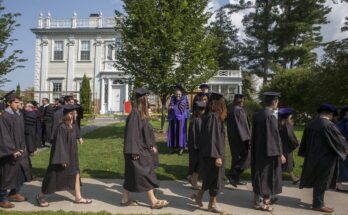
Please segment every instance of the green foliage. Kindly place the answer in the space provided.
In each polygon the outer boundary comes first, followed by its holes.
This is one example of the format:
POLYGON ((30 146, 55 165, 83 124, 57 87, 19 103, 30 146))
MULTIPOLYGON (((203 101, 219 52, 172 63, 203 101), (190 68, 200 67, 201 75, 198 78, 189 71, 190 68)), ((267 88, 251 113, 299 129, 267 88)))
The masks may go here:
MULTIPOLYGON (((135 87, 142 86, 146 86, 154 93, 160 96, 162 104, 166 103, 167 98, 172 92, 171 86, 179 82, 189 92, 196 88, 199 84, 205 82, 213 76, 217 72, 216 52, 218 41, 215 36, 209 33, 206 26, 210 15, 206 10, 208 0, 162 0, 164 1, 150 0, 137 1, 131 0, 124 0, 124 10, 127 15, 123 15, 119 12, 116 12, 117 27, 123 40, 122 45, 117 54, 116 67, 132 78, 129 80, 135 87)), ((162 107, 162 117, 165 111, 165 104, 162 107)), ((164 122, 164 116, 162 118, 162 127, 164 122)))
POLYGON ((232 69, 234 70, 238 70, 240 65, 239 60, 242 43, 239 41, 237 33, 238 33, 238 29, 233 25, 228 13, 225 8, 221 8, 216 12, 215 17, 215 21, 211 22, 209 28, 211 33, 217 37, 219 41, 218 50, 217 52, 218 56, 218 63, 219 69, 226 70, 232 69))
POLYGON ((242 91, 246 98, 250 100, 254 97, 253 96, 256 92, 255 85, 255 81, 253 77, 253 74, 245 72, 242 73, 243 78, 242 83, 242 91))
POLYGON ((260 110, 262 109, 262 108, 261 104, 260 104, 253 100, 248 100, 248 98, 245 102, 244 106, 247 112, 249 119, 250 120, 252 120, 254 114, 260 110))
POLYGON ((17 98, 20 98, 21 96, 21 92, 20 85, 18 82, 15 93, 17 98))
POLYGON ((91 112, 91 92, 90 83, 85 74, 83 77, 83 79, 81 84, 80 93, 80 103, 83 108, 84 112, 85 113, 90 114, 91 112))
POLYGON ((16 50, 10 51, 9 48, 13 45, 16 40, 11 37, 11 33, 12 34, 15 28, 19 26, 15 19, 17 17, 21 15, 18 13, 9 13, 5 12, 5 8, 2 0, 0 0, 0 86, 5 82, 9 81, 2 77, 16 69, 24 66, 18 65, 22 62, 27 61, 19 57, 20 54, 22 54, 22 50, 16 50))

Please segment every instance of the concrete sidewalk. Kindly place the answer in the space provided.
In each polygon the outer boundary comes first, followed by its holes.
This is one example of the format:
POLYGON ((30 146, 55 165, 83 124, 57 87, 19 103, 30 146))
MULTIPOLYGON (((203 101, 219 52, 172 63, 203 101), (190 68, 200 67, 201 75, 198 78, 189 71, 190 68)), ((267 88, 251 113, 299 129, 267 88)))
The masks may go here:
POLYGON ((88 124, 88 125, 81 127, 81 134, 84 135, 95 130, 95 129, 99 128, 112 124, 122 122, 124 122, 126 118, 126 116, 120 116, 114 117, 106 116, 104 117, 97 117, 94 119, 89 121, 88 124))
MULTIPOLYGON (((189 197, 194 192, 186 182, 180 181, 161 181, 161 190, 164 194, 158 194, 158 199, 167 199, 170 203, 169 207, 159 210, 151 210, 145 193, 132 193, 131 197, 136 200, 140 201, 141 206, 123 207, 120 206, 123 180, 97 179, 82 179, 83 186, 82 193, 84 197, 93 199, 92 205, 74 204, 73 202, 74 196, 68 192, 61 192, 48 196, 47 200, 51 203, 49 208, 42 208, 38 207, 35 200, 35 195, 40 191, 41 181, 35 181, 26 184, 20 192, 29 198, 29 202, 15 203, 16 207, 10 210, 19 211, 34 211, 47 210, 56 211, 61 210, 66 211, 93 212, 106 211, 112 213, 137 214, 193 214, 208 214, 207 210, 208 192, 204 195, 204 207, 201 209, 197 208, 189 197)), ((321 213, 310 210, 312 195, 311 189, 306 189, 300 190, 289 182, 285 182, 282 192, 272 214, 319 214, 321 213)), ((223 193, 218 198, 221 208, 228 214, 268 214, 270 213, 254 210, 253 207, 253 194, 251 191, 251 185, 249 182, 246 186, 241 186, 234 190, 230 185, 226 185, 223 193)), ((348 194, 328 191, 325 197, 327 205, 335 208, 335 214, 348 214, 348 194)))

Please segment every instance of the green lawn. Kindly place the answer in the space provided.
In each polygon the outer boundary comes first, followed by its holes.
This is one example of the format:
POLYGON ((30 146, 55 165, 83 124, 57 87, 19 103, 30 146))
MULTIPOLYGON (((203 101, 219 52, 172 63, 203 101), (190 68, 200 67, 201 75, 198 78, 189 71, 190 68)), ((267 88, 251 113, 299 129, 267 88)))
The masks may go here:
MULTIPOLYGON (((81 173, 82 177, 95 178, 123 178, 124 169, 123 148, 123 142, 124 124, 120 123, 104 127, 87 134, 84 138, 84 144, 79 146, 79 154, 81 173)), ((156 133, 157 139, 157 144, 160 154, 160 162, 161 164, 157 171, 159 179, 164 180, 184 179, 187 177, 188 167, 188 155, 186 152, 184 155, 180 156, 176 154, 169 154, 166 145, 166 133, 156 133)), ((34 173, 36 177, 43 177, 48 163, 50 150, 45 150, 32 158, 34 173)), ((296 156, 295 152, 295 160, 296 164, 294 174, 299 175, 301 171, 300 167, 302 166, 303 159, 296 156)), ((230 166, 231 158, 228 147, 226 149, 226 172, 230 166)), ((152 121, 155 130, 159 130, 160 125, 160 121, 152 121)), ((243 174, 243 179, 250 179, 250 169, 243 174)), ((295 132, 299 139, 303 132, 299 130, 295 132)), ((226 144, 228 146, 227 141, 226 144)))

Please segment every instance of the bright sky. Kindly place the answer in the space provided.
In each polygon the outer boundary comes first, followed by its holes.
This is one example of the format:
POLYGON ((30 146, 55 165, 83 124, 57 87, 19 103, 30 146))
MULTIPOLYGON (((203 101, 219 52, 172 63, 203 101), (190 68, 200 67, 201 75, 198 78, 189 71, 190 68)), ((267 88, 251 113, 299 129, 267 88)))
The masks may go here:
MULTIPOLYGON (((18 12, 23 14, 16 20, 22 25, 16 29, 13 35, 14 38, 18 39, 13 48, 16 49, 20 49, 24 51, 23 57, 29 60, 22 64, 26 67, 24 68, 17 69, 6 76, 7 79, 12 80, 0 88, 0 89, 7 90, 15 89, 16 85, 19 83, 22 90, 32 86, 33 86, 34 78, 35 43, 35 35, 29 30, 36 27, 39 13, 43 12, 46 16, 47 12, 51 12, 52 18, 71 18, 75 10, 79 17, 87 18, 90 13, 96 13, 101 11, 105 17, 113 16, 115 10, 122 10, 122 0, 4 0, 3 4, 8 12, 18 12)), ((343 34, 339 31, 344 21, 344 17, 348 15, 348 3, 343 3, 338 5, 334 5, 332 11, 328 17, 331 23, 322 27, 322 33, 324 37, 324 41, 330 41, 334 39, 339 39, 344 37, 348 37, 348 33, 343 34)), ((234 3, 238 0, 211 0, 209 7, 216 9, 230 2, 234 3)), ((232 20, 235 25, 240 28, 242 27, 241 21, 244 14, 241 13, 232 15, 232 20)))

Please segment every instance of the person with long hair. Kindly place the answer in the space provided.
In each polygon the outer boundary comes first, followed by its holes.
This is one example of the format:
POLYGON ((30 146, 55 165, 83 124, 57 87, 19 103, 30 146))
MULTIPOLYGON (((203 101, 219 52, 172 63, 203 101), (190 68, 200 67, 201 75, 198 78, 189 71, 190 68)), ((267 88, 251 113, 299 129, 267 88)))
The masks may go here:
POLYGON ((244 171, 246 169, 250 167, 250 144, 251 134, 249 122, 247 113, 244 107, 245 97, 241 94, 235 94, 233 102, 232 107, 229 112, 227 118, 227 128, 228 140, 230 148, 230 151, 232 158, 231 168, 228 174, 226 175, 229 181, 232 186, 237 187, 237 185, 247 185, 240 181, 240 176, 244 171))
POLYGON ((125 170, 124 182, 123 186, 124 190, 121 202, 121 206, 134 206, 138 205, 138 202, 129 198, 129 192, 146 192, 151 204, 151 209, 160 209, 168 205, 170 203, 165 200, 161 200, 157 199, 153 191, 160 186, 155 172, 156 165, 156 159, 158 152, 155 143, 155 139, 152 126, 149 122, 150 118, 148 110, 149 106, 148 101, 149 90, 142 88, 138 88, 134 90, 135 94, 135 103, 133 108, 126 121, 124 141, 124 148, 125 170))
POLYGON ((279 125, 278 126, 282 144, 283 152, 284 157, 286 158, 286 162, 282 165, 282 171, 285 172, 289 173, 290 176, 293 183, 293 184, 297 184, 299 182, 299 178, 294 175, 293 171, 295 164, 295 162, 293 156, 293 152, 299 145, 299 143, 295 134, 293 125, 294 125, 293 115, 295 111, 295 110, 291 108, 287 108, 283 107, 285 108, 280 108, 278 112, 278 121, 279 125))
POLYGON ((203 120, 201 132, 201 138, 200 151, 202 158, 202 166, 204 166, 204 171, 202 168, 202 188, 198 192, 194 193, 191 197, 199 207, 203 207, 202 199, 206 190, 209 190, 210 199, 208 206, 208 211, 215 213, 222 213, 223 211, 217 206, 217 197, 224 185, 224 179, 225 147, 225 142, 224 121, 227 115, 227 110, 224 98, 222 94, 212 92, 208 104, 208 111, 203 120))
POLYGON ((63 107, 63 120, 57 126, 53 143, 51 149, 49 164, 44 178, 42 184, 41 192, 35 196, 39 207, 46 207, 50 204, 45 200, 45 195, 54 193, 58 191, 69 190, 74 190, 75 197, 74 204, 91 204, 93 200, 82 197, 81 192, 80 170, 79 165, 77 139, 78 141, 78 129, 76 123, 74 123, 76 109, 76 105, 68 104, 63 107))
POLYGON ((199 190, 200 188, 197 182, 198 182, 199 173, 200 165, 200 156, 199 149, 201 132, 202 120, 203 115, 205 111, 206 105, 206 103, 202 101, 196 101, 194 112, 191 118, 188 131, 188 141, 189 163, 189 175, 187 179, 194 189, 199 190))

